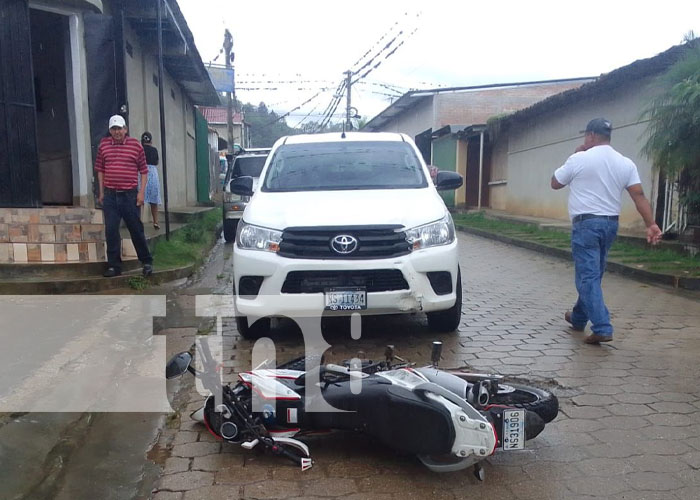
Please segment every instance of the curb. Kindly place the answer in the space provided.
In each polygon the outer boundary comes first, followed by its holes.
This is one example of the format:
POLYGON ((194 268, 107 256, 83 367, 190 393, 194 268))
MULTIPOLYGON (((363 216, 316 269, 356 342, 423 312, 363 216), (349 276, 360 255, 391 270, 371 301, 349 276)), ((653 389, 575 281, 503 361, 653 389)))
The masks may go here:
MULTIPOLYGON (((99 276, 83 279, 39 281, 0 282, 0 295, 37 295, 94 293, 109 290, 130 288, 129 283, 130 278, 142 276, 140 272, 124 274, 113 278, 106 278, 99 276)), ((159 271, 154 272, 147 280, 149 286, 155 285, 187 277, 194 271, 195 265, 159 271)))
MULTIPOLYGON (((607 261, 607 270, 642 282, 666 285, 678 289, 682 289, 696 291, 700 291, 700 278, 684 277, 653 272, 636 268, 623 264, 611 261, 607 261)), ((540 244, 478 229, 463 225, 455 224, 456 229, 463 232, 532 250, 537 252, 571 261, 572 260, 571 251, 540 244)))

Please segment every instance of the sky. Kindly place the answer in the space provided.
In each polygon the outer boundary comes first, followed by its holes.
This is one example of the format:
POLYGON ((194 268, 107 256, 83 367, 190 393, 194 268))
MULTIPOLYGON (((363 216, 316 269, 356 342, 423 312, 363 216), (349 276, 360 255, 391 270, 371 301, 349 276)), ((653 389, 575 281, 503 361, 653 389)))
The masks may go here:
MULTIPOLYGON (((638 60, 651 57, 681 42, 689 30, 700 36, 700 0, 667 0, 660 2, 616 0, 577 2, 565 1, 477 1, 355 0, 351 2, 304 0, 259 0, 242 2, 235 0, 178 0, 203 61, 223 64, 222 48, 225 27, 231 31, 234 41, 237 99, 255 104, 262 102, 279 114, 291 112, 286 119, 291 126, 321 120, 347 70, 356 71, 375 55, 371 65, 353 75, 352 105, 363 118, 370 120, 407 90, 597 76, 638 60), (394 38, 392 45, 384 50, 384 46, 394 38), (364 76, 378 61, 380 65, 364 76)), ((343 96, 332 119, 338 121, 344 120, 346 102, 343 96)))

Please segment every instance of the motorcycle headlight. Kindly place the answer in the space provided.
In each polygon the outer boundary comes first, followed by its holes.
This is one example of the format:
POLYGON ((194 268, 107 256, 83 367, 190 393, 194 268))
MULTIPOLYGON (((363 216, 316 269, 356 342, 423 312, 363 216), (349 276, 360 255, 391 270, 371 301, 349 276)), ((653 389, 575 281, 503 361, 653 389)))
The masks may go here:
POLYGON ((407 240, 411 246, 412 250, 417 250, 430 247, 451 244, 455 239, 455 229, 451 215, 448 212, 447 215, 438 221, 413 228, 406 231, 407 240))
POLYGON ((239 248, 274 252, 279 252, 279 245, 282 235, 281 231, 261 227, 245 223, 242 220, 239 222, 236 241, 239 248))

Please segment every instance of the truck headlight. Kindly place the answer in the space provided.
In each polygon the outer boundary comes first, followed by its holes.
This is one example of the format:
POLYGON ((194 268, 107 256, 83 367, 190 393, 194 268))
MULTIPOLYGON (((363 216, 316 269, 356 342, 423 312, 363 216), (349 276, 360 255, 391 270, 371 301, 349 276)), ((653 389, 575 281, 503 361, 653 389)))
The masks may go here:
POLYGON ((244 249, 258 250, 274 252, 278 252, 282 235, 281 231, 261 227, 245 223, 241 220, 238 227, 236 242, 239 248, 244 249))
POLYGON ((406 231, 406 236, 407 240, 411 246, 412 250, 417 250, 430 247, 451 244, 455 239, 455 229, 451 215, 448 212, 447 215, 438 221, 413 228, 406 231))

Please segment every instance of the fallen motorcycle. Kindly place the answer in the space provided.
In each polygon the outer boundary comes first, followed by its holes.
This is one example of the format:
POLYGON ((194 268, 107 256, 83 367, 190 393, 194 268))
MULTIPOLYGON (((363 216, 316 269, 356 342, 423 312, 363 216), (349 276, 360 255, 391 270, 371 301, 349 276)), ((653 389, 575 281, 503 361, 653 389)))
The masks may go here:
POLYGON ((202 408, 192 413, 192 418, 201 421, 214 436, 247 449, 262 446, 274 454, 287 457, 306 470, 313 465, 307 444, 294 438, 321 431, 342 430, 362 432, 397 450, 415 454, 424 465, 434 472, 450 472, 473 466, 476 477, 483 481, 485 473, 479 463, 497 451, 523 450, 526 441, 535 438, 558 413, 558 400, 552 393, 530 386, 506 383, 502 376, 438 369, 442 343, 433 342, 432 365, 419 368, 394 354, 393 346, 387 346, 384 361, 359 360, 345 361, 340 364, 321 364, 320 360, 301 357, 270 369, 262 366, 239 375, 239 383, 222 385, 211 373, 213 364, 206 346, 197 348, 205 369, 202 373, 192 367, 192 356, 188 351, 171 358, 166 369, 166 376, 171 379, 189 371, 203 381, 204 387, 212 393, 202 408), (325 411, 307 411, 318 397, 323 398, 325 411), (316 366, 307 373, 306 366, 316 366))

